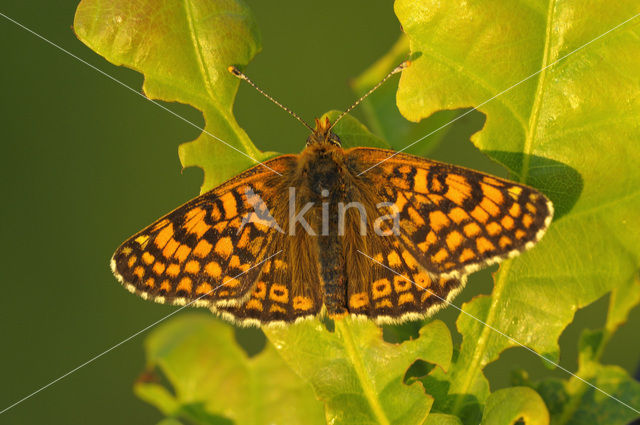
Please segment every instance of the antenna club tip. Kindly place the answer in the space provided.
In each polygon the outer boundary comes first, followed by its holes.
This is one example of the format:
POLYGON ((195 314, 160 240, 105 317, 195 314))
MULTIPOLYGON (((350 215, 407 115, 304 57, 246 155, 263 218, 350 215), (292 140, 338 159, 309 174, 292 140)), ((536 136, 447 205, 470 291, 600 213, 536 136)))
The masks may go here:
POLYGON ((409 60, 405 60, 407 61, 404 61, 401 65, 403 69, 408 67, 411 66, 412 62, 409 60))
POLYGON ((237 77, 241 77, 242 75, 242 74, 238 68, 234 66, 229 66, 227 69, 230 73, 237 77))

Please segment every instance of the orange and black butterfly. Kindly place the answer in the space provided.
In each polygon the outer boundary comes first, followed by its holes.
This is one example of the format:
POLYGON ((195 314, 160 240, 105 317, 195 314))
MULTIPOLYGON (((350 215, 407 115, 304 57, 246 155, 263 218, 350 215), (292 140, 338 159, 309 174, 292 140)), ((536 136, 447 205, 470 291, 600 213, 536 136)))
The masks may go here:
MULTIPOLYGON (((529 187, 472 170, 388 150, 362 147, 344 150, 328 119, 317 122, 301 154, 280 156, 248 170, 169 213, 121 244, 111 260, 113 272, 128 290, 156 302, 207 307, 224 318, 241 325, 287 324, 326 313, 331 317, 348 314, 365 316, 379 323, 399 322, 428 316, 451 300, 463 287, 468 274, 530 248, 542 237, 552 218, 553 206, 543 194, 529 187)), ((247 78, 232 67, 234 75, 247 78)))

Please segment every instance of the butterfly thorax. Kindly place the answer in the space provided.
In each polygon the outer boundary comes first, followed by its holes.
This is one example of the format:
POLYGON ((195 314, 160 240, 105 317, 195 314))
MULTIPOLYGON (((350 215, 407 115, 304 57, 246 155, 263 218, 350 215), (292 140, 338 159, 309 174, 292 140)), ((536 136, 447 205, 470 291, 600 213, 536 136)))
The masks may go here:
POLYGON ((302 184, 310 190, 310 195, 318 201, 322 198, 326 198, 328 195, 335 196, 340 189, 344 184, 343 178, 347 170, 344 163, 344 151, 339 147, 335 145, 327 143, 318 143, 308 146, 300 155, 298 161, 298 170, 302 184))

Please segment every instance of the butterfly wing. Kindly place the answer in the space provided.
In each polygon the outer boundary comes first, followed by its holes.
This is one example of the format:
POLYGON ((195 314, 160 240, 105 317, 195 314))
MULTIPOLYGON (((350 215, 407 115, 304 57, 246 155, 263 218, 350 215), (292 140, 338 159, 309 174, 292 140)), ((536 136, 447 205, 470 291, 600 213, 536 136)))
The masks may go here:
POLYGON ((347 309, 351 314, 369 317, 379 323, 396 323, 420 318, 430 315, 442 306, 463 288, 467 276, 443 277, 429 271, 421 264, 407 247, 404 241, 391 233, 381 235, 379 230, 387 231, 390 229, 376 229, 376 221, 369 219, 362 223, 361 217, 380 217, 382 212, 390 213, 390 210, 376 210, 379 202, 384 201, 377 193, 381 186, 375 188, 367 181, 353 176, 351 186, 355 188, 350 195, 350 201, 363 206, 365 215, 355 210, 346 210, 343 244, 343 254, 347 261, 346 273, 347 291, 347 309), (365 232, 361 230, 361 226, 366 226, 365 232))
POLYGON ((399 240, 392 241, 389 237, 369 241, 367 251, 359 250, 350 257, 352 264, 348 271, 348 309, 351 314, 367 316, 379 323, 398 323, 408 320, 414 320, 429 316, 442 307, 456 295, 464 286, 467 276, 445 277, 435 275, 424 268, 399 240))
MULTIPOLYGON (((231 306, 216 306, 211 309, 228 320, 242 326, 281 325, 298 321, 316 316, 321 311, 323 300, 318 270, 318 257, 315 240, 305 232, 297 232, 295 236, 290 236, 280 233, 276 234, 269 245, 268 252, 278 253, 260 265, 260 272, 257 277, 257 282, 246 302, 231 306)), ((287 219, 283 219, 284 225, 288 225, 287 219)))
MULTIPOLYGON (((262 267, 253 267, 273 253, 269 249, 276 234, 280 235, 276 222, 269 222, 269 212, 281 207, 279 186, 281 177, 259 164, 212 190, 199 196, 161 218, 123 243, 115 252, 111 261, 113 273, 128 290, 156 302, 182 305, 195 300, 194 305, 205 306, 241 304, 250 295, 262 267)), ((269 160, 264 164, 284 175, 295 166, 296 155, 285 155, 269 160)))
POLYGON ((530 187, 464 168, 392 151, 372 148, 355 148, 347 151, 347 161, 356 175, 361 173, 362 184, 375 189, 378 198, 393 205, 398 214, 399 222, 399 240, 403 248, 432 275, 447 279, 454 278, 458 279, 485 266, 516 255, 522 251, 531 247, 541 238, 551 221, 553 213, 553 205, 543 194, 530 187))

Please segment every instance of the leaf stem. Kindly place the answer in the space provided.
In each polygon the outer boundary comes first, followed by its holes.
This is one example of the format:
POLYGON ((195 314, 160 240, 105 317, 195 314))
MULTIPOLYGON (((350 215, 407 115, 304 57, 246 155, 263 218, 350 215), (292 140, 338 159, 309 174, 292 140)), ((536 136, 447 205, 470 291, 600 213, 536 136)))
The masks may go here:
MULTIPOLYGON (((460 394, 456 399, 452 410, 454 414, 459 416, 461 405, 464 399, 464 395, 469 393, 469 389, 475 381, 477 374, 476 372, 482 373, 482 366, 483 354, 486 348, 489 338, 490 332, 493 330, 488 326, 484 326, 476 344, 469 367, 465 368, 466 371, 461 388, 456 388, 456 392, 460 394)), ((508 273, 512 261, 506 261, 502 266, 501 272, 495 282, 494 288, 491 294, 491 302, 485 322, 490 324, 494 319, 495 313, 505 285, 505 277, 508 273)))
POLYGON ((525 139, 523 150, 524 155, 523 159, 523 163, 520 175, 520 182, 526 182, 530 164, 530 155, 531 147, 537 133, 537 128, 542 101, 544 87, 549 61, 552 32, 552 25, 554 16, 555 0, 549 0, 547 15, 545 41, 542 62, 540 66, 541 70, 539 75, 528 125, 528 130, 525 139))
POLYGON ((353 322, 349 315, 343 318, 335 320, 335 328, 342 336, 344 342, 344 346, 346 354, 350 358, 369 405, 378 423, 382 425, 390 425, 390 422, 385 413, 380 403, 376 391, 369 378, 369 373, 364 363, 361 355, 355 341, 351 327, 353 322))

